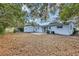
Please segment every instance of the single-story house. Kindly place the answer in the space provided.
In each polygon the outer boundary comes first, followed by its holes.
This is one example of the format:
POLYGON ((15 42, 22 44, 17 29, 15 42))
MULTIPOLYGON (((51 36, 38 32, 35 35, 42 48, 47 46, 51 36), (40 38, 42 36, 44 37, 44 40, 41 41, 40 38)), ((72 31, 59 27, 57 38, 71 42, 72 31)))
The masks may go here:
POLYGON ((74 32, 75 26, 74 22, 69 22, 65 24, 57 22, 53 22, 55 23, 49 23, 45 25, 46 24, 40 24, 42 25, 39 24, 34 26, 30 25, 26 25, 24 28, 24 32, 39 32, 37 33, 42 32, 55 34, 68 35, 72 35, 74 32))

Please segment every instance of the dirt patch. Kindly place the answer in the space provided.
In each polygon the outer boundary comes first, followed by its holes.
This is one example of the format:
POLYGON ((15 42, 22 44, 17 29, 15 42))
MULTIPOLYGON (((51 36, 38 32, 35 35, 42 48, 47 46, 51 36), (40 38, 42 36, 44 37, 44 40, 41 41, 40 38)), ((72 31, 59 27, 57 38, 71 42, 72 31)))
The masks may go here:
POLYGON ((41 56, 47 56, 50 55, 48 56, 54 55, 59 56, 64 55, 68 55, 68 56, 72 55, 76 55, 77 56, 78 55, 79 57, 79 36, 65 36, 53 35, 41 34, 43 35, 38 35, 34 34, 36 35, 29 33, 17 33, 13 34, 6 34, 2 36, 0 36, 0 55, 6 55, 7 57, 7 55, 11 56, 12 54, 12 56, 16 55, 27 56, 28 55, 29 56, 33 55, 31 56, 38 56, 36 55, 41 56))

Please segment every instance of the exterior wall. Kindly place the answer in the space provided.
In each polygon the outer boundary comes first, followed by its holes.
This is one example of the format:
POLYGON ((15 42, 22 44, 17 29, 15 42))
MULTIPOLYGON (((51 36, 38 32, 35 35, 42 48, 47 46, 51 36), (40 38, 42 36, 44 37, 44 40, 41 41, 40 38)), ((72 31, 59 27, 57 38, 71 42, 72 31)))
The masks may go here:
POLYGON ((72 35, 74 31, 74 24, 72 23, 67 24, 69 25, 62 25, 62 28, 58 28, 57 26, 52 26, 48 27, 50 26, 46 27, 36 26, 35 27, 31 26, 28 26, 24 27, 24 32, 39 32, 37 33, 42 32, 46 32, 48 29, 50 32, 54 32, 55 34, 68 35, 72 35))
POLYGON ((42 27, 38 26, 32 27, 34 26, 28 26, 24 27, 24 32, 44 32, 42 27))
POLYGON ((35 30, 35 32, 44 32, 42 27, 36 27, 35 30))
POLYGON ((67 25, 63 25, 63 27, 61 28, 57 28, 57 26, 54 26, 49 29, 49 31, 56 33, 55 34, 68 35, 72 35, 74 31, 74 29, 71 24, 67 25))
POLYGON ((24 32, 33 32, 34 30, 32 26, 28 26, 24 27, 24 32))

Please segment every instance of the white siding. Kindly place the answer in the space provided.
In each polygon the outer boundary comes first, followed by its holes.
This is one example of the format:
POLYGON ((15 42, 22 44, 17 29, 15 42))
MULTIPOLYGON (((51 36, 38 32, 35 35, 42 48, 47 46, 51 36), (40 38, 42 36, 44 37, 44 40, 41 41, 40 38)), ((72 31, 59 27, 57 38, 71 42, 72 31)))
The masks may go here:
POLYGON ((27 26, 25 27, 24 28, 24 32, 43 32, 43 28, 41 27, 36 26, 36 27, 31 26, 27 26))
POLYGON ((33 32, 34 30, 32 26, 28 26, 24 27, 24 32, 33 32))
POLYGON ((57 34, 66 35, 71 35, 73 32, 73 28, 69 28, 72 26, 68 25, 65 25, 61 28, 57 28, 57 26, 51 27, 51 31, 53 31, 57 34))

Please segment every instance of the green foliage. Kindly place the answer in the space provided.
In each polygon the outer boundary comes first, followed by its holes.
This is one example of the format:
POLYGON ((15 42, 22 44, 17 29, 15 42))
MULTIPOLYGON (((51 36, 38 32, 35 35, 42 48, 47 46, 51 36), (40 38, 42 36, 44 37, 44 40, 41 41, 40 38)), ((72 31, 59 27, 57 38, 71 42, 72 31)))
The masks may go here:
POLYGON ((4 26, 3 28, 2 24, 0 24, 0 34, 3 34, 4 32, 4 26))
POLYGON ((21 25, 18 23, 23 23, 23 13, 21 11, 21 4, 0 4, 0 22, 3 22, 4 24, 7 23, 8 25, 6 26, 16 26, 14 27, 21 25))
POLYGON ((70 3, 72 4, 61 4, 60 9, 61 9, 60 13, 60 17, 62 21, 63 20, 66 21, 75 16, 79 16, 79 4, 73 3, 74 4, 70 3))
POLYGON ((6 4, 2 3, 4 4, 0 4, 0 25, 1 23, 0 28, 0 32, 1 34, 1 30, 3 33, 2 29, 3 30, 7 27, 19 27, 23 26, 24 22, 23 16, 24 16, 23 12, 21 12, 21 6, 22 8, 21 4, 11 4, 13 3, 9 4, 11 3, 8 4, 4 3, 6 4), (3 29, 3 27, 4 27, 4 28, 3 29))

